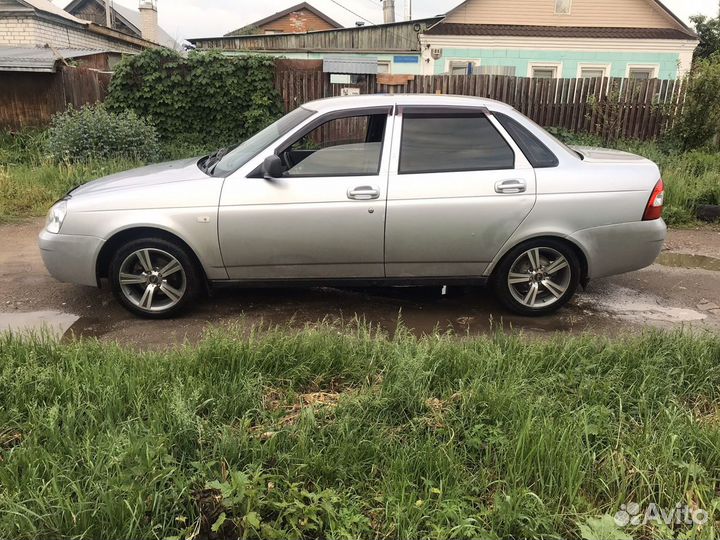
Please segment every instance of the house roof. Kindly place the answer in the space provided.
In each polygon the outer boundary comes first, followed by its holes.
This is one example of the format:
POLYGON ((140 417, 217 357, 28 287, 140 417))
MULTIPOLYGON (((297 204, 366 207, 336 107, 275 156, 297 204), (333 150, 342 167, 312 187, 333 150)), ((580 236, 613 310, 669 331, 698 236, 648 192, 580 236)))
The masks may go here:
POLYGON ((52 3, 50 0, 17 0, 19 4, 24 4, 33 9, 53 15, 74 23, 83 25, 87 25, 88 22, 78 18, 52 3))
POLYGON ((678 29, 668 28, 632 28, 610 27, 579 27, 557 26, 513 25, 441 23, 424 32, 429 35, 469 36, 502 36, 525 37, 618 39, 671 39, 686 40, 695 38, 695 35, 678 29))
POLYGON ((56 72, 56 66, 58 61, 64 59, 70 59, 99 54, 101 54, 108 51, 88 49, 57 49, 46 47, 29 47, 25 48, 0 46, 0 71, 44 72, 51 73, 56 72))
POLYGON ((337 29, 343 28, 343 25, 337 22, 315 8, 307 2, 303 2, 287 9, 276 13, 267 17, 244 26, 225 35, 229 37, 235 36, 250 28, 263 26, 285 16, 297 11, 304 10, 309 11, 326 22, 330 25, 337 29))
MULTIPOLYGON (((667 15, 672 21, 678 25, 678 32, 686 34, 681 38, 664 38, 667 39, 688 39, 688 37, 697 38, 697 36, 691 28, 660 0, 646 0, 651 4, 657 7, 667 15)), ((465 0, 447 13, 446 16, 463 8, 470 2, 475 0, 465 0)), ((483 25, 486 26, 498 26, 511 27, 515 26, 519 27, 519 25, 509 25, 483 25)), ((560 37, 593 37, 585 35, 583 36, 557 36, 560 37)), ((498 35, 518 35, 516 34, 495 34, 498 35)), ((531 27, 538 28, 542 28, 540 25, 531 27)), ((588 29, 586 27, 573 27, 576 28, 588 29)), ((468 34, 454 34, 457 35, 470 35, 468 34)), ((459 26, 465 26, 465 25, 459 24, 459 26)), ((637 30, 632 28, 628 30, 637 30)), ((654 31, 659 29, 650 29, 654 31)), ((468 26, 476 26, 474 25, 466 25, 468 26)), ((560 28, 558 27, 550 27, 553 28, 560 28)))
POLYGON ((202 50, 216 49, 239 51, 286 52, 341 52, 345 53, 420 52, 419 34, 439 21, 441 17, 430 18, 359 27, 351 27, 302 33, 284 34, 227 36, 204 38, 189 38, 188 40, 202 50))
MULTIPOLYGON (((138 36, 142 36, 141 23, 141 16, 139 12, 115 2, 112 2, 111 8, 116 16, 127 26, 137 33, 138 36)), ((179 49, 180 45, 177 40, 168 34, 160 25, 158 28, 158 43, 166 47, 173 49, 179 49)), ((68 12, 72 12, 87 0, 73 0, 64 8, 68 12)), ((98 0, 89 0, 99 4, 104 10, 104 4, 98 0)))

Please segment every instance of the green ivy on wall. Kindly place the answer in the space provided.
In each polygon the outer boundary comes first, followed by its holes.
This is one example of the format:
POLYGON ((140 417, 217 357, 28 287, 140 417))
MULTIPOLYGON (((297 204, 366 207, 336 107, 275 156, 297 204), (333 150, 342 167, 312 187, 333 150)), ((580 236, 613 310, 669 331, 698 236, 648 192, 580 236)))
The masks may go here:
POLYGON ((161 137, 166 140, 184 138, 227 143, 242 141, 278 118, 282 111, 278 94, 274 87, 275 68, 273 59, 268 57, 227 57, 218 52, 192 52, 186 57, 166 49, 153 49, 134 56, 127 56, 117 67, 110 86, 107 106, 112 110, 128 109, 151 120, 161 137))

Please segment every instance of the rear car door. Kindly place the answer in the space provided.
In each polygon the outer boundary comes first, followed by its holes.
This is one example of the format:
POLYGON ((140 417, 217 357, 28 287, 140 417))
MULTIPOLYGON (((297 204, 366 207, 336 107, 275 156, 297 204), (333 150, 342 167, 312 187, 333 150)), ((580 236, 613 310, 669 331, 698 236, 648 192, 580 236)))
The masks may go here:
POLYGON ((533 208, 536 200, 535 171, 510 136, 487 109, 475 107, 430 107, 408 106, 399 108, 399 120, 395 122, 394 139, 400 144, 394 144, 388 192, 385 244, 386 277, 480 277, 501 248, 533 208))
POLYGON ((226 268, 231 280, 331 279, 374 278, 384 277, 384 229, 390 145, 385 143, 392 129, 392 107, 373 107, 366 109, 353 109, 325 114, 269 152, 278 155, 283 163, 284 172, 280 178, 266 180, 258 170, 243 178, 230 177, 225 182, 219 212, 219 239, 226 268))

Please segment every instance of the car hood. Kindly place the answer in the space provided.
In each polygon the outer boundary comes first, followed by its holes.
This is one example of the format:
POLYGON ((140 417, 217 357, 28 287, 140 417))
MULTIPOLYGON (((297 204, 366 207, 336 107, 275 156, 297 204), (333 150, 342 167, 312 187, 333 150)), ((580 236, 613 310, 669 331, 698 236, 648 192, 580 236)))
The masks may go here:
POLYGON ((71 192, 72 196, 83 194, 88 194, 121 190, 165 184, 192 181, 210 177, 198 168, 197 163, 200 158, 192 158, 151 165, 111 175, 92 181, 80 186, 71 192))
POLYGON ((590 163, 597 163, 640 162, 647 161, 646 158, 630 153, 616 150, 601 148, 577 146, 572 146, 572 149, 582 154, 584 161, 590 163))

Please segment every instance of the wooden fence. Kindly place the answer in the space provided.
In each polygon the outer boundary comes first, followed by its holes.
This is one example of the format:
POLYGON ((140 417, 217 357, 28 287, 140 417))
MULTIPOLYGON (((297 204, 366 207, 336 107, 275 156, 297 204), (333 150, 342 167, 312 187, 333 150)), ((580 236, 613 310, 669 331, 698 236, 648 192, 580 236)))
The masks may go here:
POLYGON ((0 128, 13 129, 21 129, 26 127, 47 125, 54 114, 65 110, 71 105, 76 108, 103 100, 107 97, 111 74, 81 67, 61 66, 56 73, 39 73, 13 72, 3 73, 0 77, 0 128))
POLYGON ((276 83, 288 111, 308 101, 343 95, 353 88, 363 94, 390 93, 452 94, 490 98, 505 102, 544 127, 556 127, 579 133, 588 133, 601 136, 605 139, 628 137, 643 139, 653 139, 663 134, 683 107, 686 85, 683 80, 651 80, 647 81, 615 78, 577 79, 536 79, 488 75, 455 75, 395 77, 368 75, 358 84, 343 85, 331 84, 329 74, 313 71, 278 71, 276 83))

